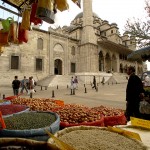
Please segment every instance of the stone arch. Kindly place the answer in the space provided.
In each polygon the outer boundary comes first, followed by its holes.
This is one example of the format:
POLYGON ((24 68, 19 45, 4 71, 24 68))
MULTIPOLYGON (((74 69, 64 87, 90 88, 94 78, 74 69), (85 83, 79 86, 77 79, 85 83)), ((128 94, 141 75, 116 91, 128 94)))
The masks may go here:
POLYGON ((111 70, 111 58, 109 53, 106 53, 105 58, 105 70, 106 72, 110 72, 111 70))
POLYGON ((102 51, 100 51, 99 54, 99 71, 104 71, 104 56, 102 51))
POLYGON ((112 57, 112 70, 113 72, 117 72, 117 59, 116 55, 113 54, 112 57))
POLYGON ((55 50, 53 51, 60 52, 64 52, 64 49, 62 45, 58 43, 56 44, 55 44, 53 49, 55 50))
POLYGON ((54 60, 54 74, 57 75, 62 75, 62 60, 58 58, 54 60))

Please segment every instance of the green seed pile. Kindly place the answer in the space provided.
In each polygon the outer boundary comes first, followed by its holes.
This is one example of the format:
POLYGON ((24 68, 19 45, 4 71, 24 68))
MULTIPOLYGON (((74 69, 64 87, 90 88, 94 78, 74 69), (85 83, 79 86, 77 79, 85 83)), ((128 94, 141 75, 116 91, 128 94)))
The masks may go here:
POLYGON ((13 130, 19 130, 32 129, 36 129, 45 127, 50 126, 54 121, 55 123, 56 119, 55 115, 51 114, 52 113, 36 112, 26 112, 28 113, 23 113, 11 116, 11 117, 4 118, 5 123, 6 125, 6 129, 13 130))

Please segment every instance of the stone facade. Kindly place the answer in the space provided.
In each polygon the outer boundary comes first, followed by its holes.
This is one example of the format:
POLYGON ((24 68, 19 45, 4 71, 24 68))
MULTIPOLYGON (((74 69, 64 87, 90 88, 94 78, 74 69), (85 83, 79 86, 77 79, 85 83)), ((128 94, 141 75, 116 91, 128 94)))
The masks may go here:
POLYGON ((91 4, 91 0, 88 1, 84 0, 84 6, 83 13, 79 13, 72 21, 70 26, 59 27, 55 29, 49 27, 49 31, 46 31, 33 27, 31 31, 28 32, 28 42, 21 44, 11 44, 5 47, 4 53, 1 54, 0 59, 0 65, 1 63, 0 72, 0 85, 10 84, 16 74, 22 79, 24 75, 28 76, 34 76, 35 80, 40 80, 53 75, 84 75, 88 76, 92 75, 96 75, 100 76, 101 73, 109 73, 114 72, 121 73, 125 73, 128 66, 135 66, 137 75, 143 72, 142 62, 132 62, 127 60, 127 55, 136 49, 134 37, 130 37, 124 33, 122 37, 120 34, 116 23, 109 24, 108 20, 103 20, 98 16, 94 13, 92 13, 91 4), (18 61, 14 61, 16 57, 18 61))

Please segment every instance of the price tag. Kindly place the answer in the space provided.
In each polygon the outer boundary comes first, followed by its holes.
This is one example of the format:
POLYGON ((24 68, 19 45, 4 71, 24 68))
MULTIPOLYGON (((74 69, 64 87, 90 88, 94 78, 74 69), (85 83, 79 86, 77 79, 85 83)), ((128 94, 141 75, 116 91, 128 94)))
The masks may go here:
POLYGON ((131 125, 141 127, 148 129, 150 129, 150 121, 142 119, 131 117, 130 116, 131 124, 131 125))
POLYGON ((139 134, 134 132, 124 130, 119 128, 111 127, 109 125, 108 130, 121 134, 130 138, 133 138, 138 140, 141 141, 141 138, 139 134))

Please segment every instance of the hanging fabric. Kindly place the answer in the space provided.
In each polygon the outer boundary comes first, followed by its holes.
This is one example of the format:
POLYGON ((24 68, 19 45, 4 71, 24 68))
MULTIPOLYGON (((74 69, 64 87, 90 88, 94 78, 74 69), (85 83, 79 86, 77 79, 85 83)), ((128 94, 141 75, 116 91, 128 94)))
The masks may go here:
POLYGON ((77 4, 78 7, 81 8, 81 0, 71 0, 76 4, 77 4))
POLYGON ((18 42, 18 37, 17 39, 18 33, 18 23, 17 22, 13 22, 10 26, 9 37, 8 39, 10 43, 11 42, 17 44, 18 42))
POLYGON ((46 22, 52 24, 54 23, 54 15, 55 17, 54 10, 54 1, 52 0, 38 0, 38 5, 36 13, 36 16, 46 22))
POLYGON ((0 47, 0 57, 1 55, 4 51, 4 48, 1 44, 0 47))
POLYGON ((22 14, 22 17, 21 28, 26 30, 30 30, 30 19, 31 9, 29 8, 25 8, 22 14))
POLYGON ((15 20, 11 17, 6 18, 8 19, 2 20, 1 24, 2 22, 2 25, 4 32, 8 32, 10 28, 10 24, 15 20))
POLYGON ((58 10, 63 11, 69 9, 69 4, 68 6, 67 0, 55 0, 56 5, 58 10))
POLYGON ((23 43, 23 42, 27 43, 28 41, 28 30, 22 29, 21 27, 21 23, 19 23, 18 35, 18 39, 19 43, 23 43))
POLYGON ((36 12, 38 3, 37 5, 37 3, 33 3, 31 7, 33 7, 31 9, 30 22, 30 23, 33 22, 35 26, 36 25, 41 24, 42 26, 43 21, 39 18, 36 17, 36 12))
POLYGON ((9 44, 8 41, 9 32, 4 32, 4 30, 0 30, 0 45, 4 46, 9 44))

